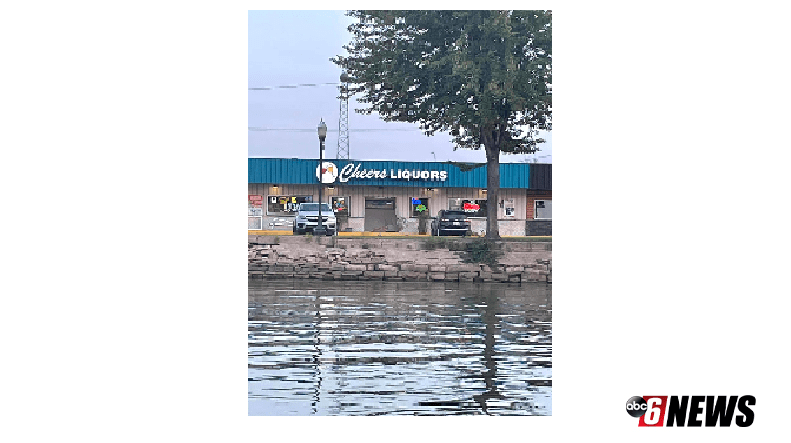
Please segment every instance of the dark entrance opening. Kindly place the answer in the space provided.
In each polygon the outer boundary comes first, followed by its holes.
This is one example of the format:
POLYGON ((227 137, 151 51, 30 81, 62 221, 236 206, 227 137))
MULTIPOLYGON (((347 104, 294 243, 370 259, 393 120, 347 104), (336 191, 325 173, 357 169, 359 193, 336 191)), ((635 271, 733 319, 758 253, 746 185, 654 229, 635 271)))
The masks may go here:
POLYGON ((366 198, 365 203, 364 230, 375 232, 398 232, 397 218, 395 210, 395 198, 366 198))

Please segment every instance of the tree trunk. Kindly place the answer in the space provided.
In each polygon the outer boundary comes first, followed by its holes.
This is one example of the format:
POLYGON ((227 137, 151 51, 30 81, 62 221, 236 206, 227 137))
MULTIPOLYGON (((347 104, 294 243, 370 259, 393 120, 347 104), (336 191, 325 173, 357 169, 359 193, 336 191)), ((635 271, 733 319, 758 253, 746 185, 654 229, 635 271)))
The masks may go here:
POLYGON ((487 164, 487 212, 486 239, 499 239, 498 218, 500 179, 499 156, 499 146, 496 146, 490 138, 485 145, 487 164))

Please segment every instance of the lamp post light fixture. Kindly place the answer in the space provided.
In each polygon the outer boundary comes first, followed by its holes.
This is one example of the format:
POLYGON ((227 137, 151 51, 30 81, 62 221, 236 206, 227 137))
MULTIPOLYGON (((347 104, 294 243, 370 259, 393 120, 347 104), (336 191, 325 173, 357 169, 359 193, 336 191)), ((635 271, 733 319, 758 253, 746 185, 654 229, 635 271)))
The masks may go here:
POLYGON ((322 170, 326 136, 327 132, 327 126, 322 119, 317 129, 320 142, 320 154, 318 174, 319 179, 318 208, 318 225, 314 230, 314 236, 322 236, 326 235, 326 228, 324 228, 322 221, 323 217, 322 208, 322 190, 323 186, 322 177, 322 170))

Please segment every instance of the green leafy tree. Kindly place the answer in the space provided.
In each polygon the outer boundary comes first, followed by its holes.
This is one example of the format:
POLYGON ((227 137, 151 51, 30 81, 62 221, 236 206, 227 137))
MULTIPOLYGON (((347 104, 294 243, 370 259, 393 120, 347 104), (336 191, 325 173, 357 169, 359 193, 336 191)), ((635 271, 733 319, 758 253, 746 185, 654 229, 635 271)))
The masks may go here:
POLYGON ((544 140, 536 138, 537 129, 551 130, 551 11, 378 11, 356 10, 346 14, 359 20, 348 28, 354 39, 343 47, 349 54, 331 59, 347 73, 351 94, 360 94, 357 101, 371 106, 356 111, 367 115, 375 111, 386 121, 417 122, 426 135, 448 131, 453 137, 454 149, 485 149, 487 164, 487 237, 498 238, 497 211, 499 200, 499 156, 501 152, 517 154, 533 153, 544 140))

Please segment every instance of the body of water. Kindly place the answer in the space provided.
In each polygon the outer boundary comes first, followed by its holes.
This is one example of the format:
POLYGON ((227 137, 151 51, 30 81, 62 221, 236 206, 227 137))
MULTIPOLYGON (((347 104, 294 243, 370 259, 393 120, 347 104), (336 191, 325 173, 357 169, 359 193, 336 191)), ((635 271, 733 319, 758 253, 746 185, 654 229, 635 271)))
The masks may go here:
POLYGON ((248 316, 248 383, 249 415, 447 415, 470 414, 512 415, 551 415, 552 372, 551 353, 551 284, 423 283, 358 282, 287 280, 268 281, 250 280, 248 316))

